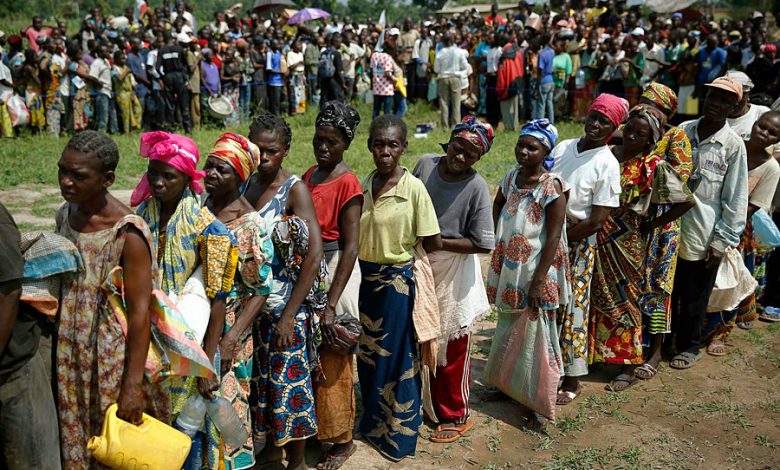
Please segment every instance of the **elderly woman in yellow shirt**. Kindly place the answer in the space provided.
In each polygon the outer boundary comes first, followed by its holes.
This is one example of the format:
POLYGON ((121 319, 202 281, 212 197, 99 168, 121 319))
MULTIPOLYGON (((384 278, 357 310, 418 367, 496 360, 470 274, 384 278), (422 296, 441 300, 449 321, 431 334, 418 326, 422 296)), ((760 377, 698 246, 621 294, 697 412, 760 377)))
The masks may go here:
POLYGON ((362 183, 364 201, 360 222, 359 253, 362 281, 359 296, 359 307, 363 329, 358 352, 358 369, 364 410, 359 429, 364 438, 385 456, 395 461, 415 453, 418 430, 423 418, 421 411, 421 377, 419 373, 419 348, 417 344, 413 314, 416 286, 413 270, 416 243, 421 240, 426 250, 437 249, 441 244, 440 231, 435 210, 424 184, 398 163, 407 148, 407 126, 399 116, 386 114, 374 120, 371 125, 368 143, 376 168, 362 183))

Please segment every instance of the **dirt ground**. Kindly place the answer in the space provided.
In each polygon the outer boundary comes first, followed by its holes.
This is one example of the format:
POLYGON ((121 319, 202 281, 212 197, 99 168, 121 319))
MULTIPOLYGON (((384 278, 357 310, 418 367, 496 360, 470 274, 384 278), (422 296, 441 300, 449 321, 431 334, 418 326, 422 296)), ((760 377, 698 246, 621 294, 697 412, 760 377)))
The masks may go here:
MULTIPOLYGON (((513 402, 483 402, 479 398, 484 389, 481 379, 495 325, 494 320, 480 322, 473 338, 471 417, 475 427, 465 436, 453 444, 435 444, 427 441, 432 428, 423 425, 415 457, 396 463, 389 462, 362 441, 357 441, 358 450, 343 468, 364 470, 383 469, 421 469, 440 468, 490 470, 517 468, 540 469, 580 469, 603 468, 628 469, 780 469, 780 324, 757 323, 753 331, 736 330, 729 339, 726 357, 717 358, 707 356, 689 371, 676 371, 663 364, 654 380, 641 382, 626 392, 614 393, 604 391, 605 384, 617 373, 614 367, 595 367, 585 381, 582 395, 572 404, 558 408, 558 421, 541 430, 528 428, 528 410, 513 402)), ((53 213, 60 201, 56 188, 21 186, 8 191, 0 191, 0 200, 9 208, 23 230, 53 228, 53 213)), ((307 463, 313 467, 320 453, 316 446, 307 451, 307 463)), ((129 191, 117 191, 116 195, 125 200, 129 199, 129 191)))

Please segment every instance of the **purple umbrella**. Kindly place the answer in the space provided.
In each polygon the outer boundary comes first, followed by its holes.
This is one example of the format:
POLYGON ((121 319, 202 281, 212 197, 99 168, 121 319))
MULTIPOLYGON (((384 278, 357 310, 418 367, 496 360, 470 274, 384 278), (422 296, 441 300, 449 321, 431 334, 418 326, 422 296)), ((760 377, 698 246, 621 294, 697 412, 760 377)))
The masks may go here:
POLYGON ((299 11, 291 17, 288 21, 288 25, 298 24, 313 20, 331 16, 331 14, 323 10, 316 8, 304 8, 299 11))

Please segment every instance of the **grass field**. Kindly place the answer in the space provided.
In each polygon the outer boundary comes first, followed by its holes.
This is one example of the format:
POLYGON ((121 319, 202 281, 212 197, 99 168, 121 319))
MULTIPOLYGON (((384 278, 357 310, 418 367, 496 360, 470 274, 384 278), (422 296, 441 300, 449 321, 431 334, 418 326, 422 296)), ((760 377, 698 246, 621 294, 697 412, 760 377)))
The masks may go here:
MULTIPOLYGON (((67 141, 67 135, 56 139, 46 135, 31 136, 26 130, 17 139, 0 141, 0 190, 7 190, 14 186, 26 184, 56 186, 56 164, 67 141)), ((438 112, 427 105, 413 105, 405 118, 410 128, 408 153, 403 159, 403 165, 412 167, 419 156, 428 153, 441 153, 440 143, 448 141, 448 132, 437 128, 424 139, 413 138, 414 126, 420 123, 438 121, 438 112)), ((315 110, 310 110, 307 114, 290 117, 288 121, 293 131, 292 147, 284 167, 299 175, 314 163, 311 145, 316 115, 315 110)), ((121 156, 115 189, 128 189, 133 187, 145 170, 147 160, 138 157, 139 133, 112 136, 119 146, 121 156)), ((515 132, 498 131, 493 148, 476 166, 490 184, 497 182, 514 161, 515 132)), ((366 146, 371 110, 366 104, 359 107, 362 120, 352 145, 344 158, 359 177, 363 177, 374 168, 366 146)), ((202 129, 194 131, 194 139, 198 145, 202 156, 206 155, 213 143, 223 130, 218 129, 202 129)), ((571 122, 562 122, 559 127, 562 139, 573 137, 581 133, 581 125, 571 122)), ((249 125, 242 123, 240 127, 231 130, 247 135, 249 125)))

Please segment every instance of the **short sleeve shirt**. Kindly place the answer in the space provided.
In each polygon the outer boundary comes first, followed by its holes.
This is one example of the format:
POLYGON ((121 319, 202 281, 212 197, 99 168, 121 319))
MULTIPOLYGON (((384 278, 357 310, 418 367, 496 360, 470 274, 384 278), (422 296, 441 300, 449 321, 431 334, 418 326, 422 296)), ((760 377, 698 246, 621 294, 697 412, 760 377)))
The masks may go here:
POLYGON ((614 208, 619 207, 621 190, 620 179, 620 164, 606 145, 580 153, 576 147, 580 139, 570 139, 560 143, 553 149, 552 154, 554 161, 553 171, 559 174, 571 188, 567 208, 567 216, 577 221, 583 220, 590 216, 593 205, 614 208))
POLYGON ((364 201, 360 221, 359 252, 358 256, 360 260, 383 264, 396 264, 405 263, 414 258, 414 248, 419 238, 435 235, 440 232, 437 217, 433 204, 423 183, 404 168, 404 173, 397 185, 374 201, 372 194, 372 182, 375 172, 370 173, 362 182, 364 201))
POLYGON ((748 187, 749 195, 748 199, 749 203, 762 209, 771 214, 773 199, 778 185, 778 179, 780 179, 780 165, 774 158, 770 158, 769 160, 748 172, 748 187))
POLYGON ((372 91, 375 96, 392 96, 395 92, 395 86, 393 81, 387 77, 386 71, 392 71, 394 67, 394 63, 391 57, 387 54, 383 52, 377 52, 372 55, 370 64, 373 75, 373 84, 372 91))
POLYGON ((14 280, 21 279, 23 275, 24 264, 20 249, 20 233, 11 215, 4 206, 0 203, 0 282, 6 282, 14 280))
POLYGON ((446 181, 439 175, 437 167, 443 157, 434 155, 425 155, 420 158, 412 174, 419 178, 424 184, 428 191, 435 209, 442 237, 447 239, 468 238, 478 247, 491 250, 495 247, 494 226, 492 216, 492 206, 487 184, 479 174, 475 173, 463 181, 453 182, 446 181))
POLYGON ((339 216, 344 205, 355 197, 359 197, 362 203, 363 193, 360 183, 354 173, 348 172, 341 175, 334 180, 318 184, 310 183, 311 176, 318 166, 313 166, 303 175, 302 179, 310 191, 317 217, 322 233, 323 241, 334 241, 340 239, 339 216))

